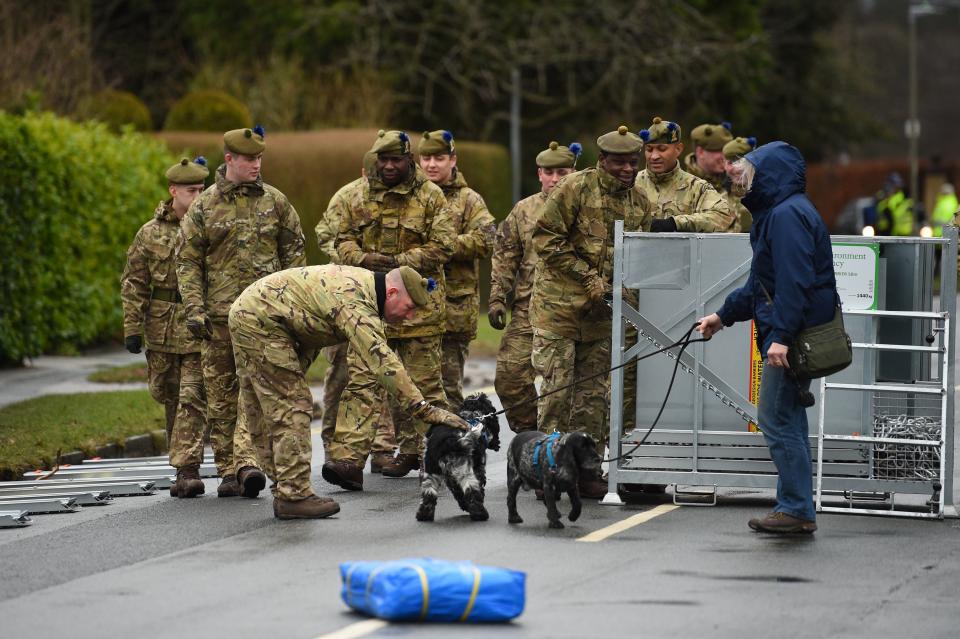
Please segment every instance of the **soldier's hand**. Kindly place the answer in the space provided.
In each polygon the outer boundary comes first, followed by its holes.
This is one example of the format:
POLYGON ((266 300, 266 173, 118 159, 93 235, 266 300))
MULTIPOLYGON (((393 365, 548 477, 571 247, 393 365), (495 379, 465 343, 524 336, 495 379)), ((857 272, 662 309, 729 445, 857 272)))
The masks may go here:
POLYGON ((362 267, 375 272, 387 272, 398 267, 397 260, 395 256, 376 253, 366 253, 362 259, 361 264, 362 267))
POLYGON ((124 341, 125 347, 130 353, 139 354, 143 344, 142 335, 129 335, 131 336, 126 336, 124 341))
POLYGON ((187 319, 186 324, 187 329, 195 338, 205 340, 211 340, 213 333, 211 321, 205 316, 197 316, 187 319))
POLYGON ((488 319, 491 327, 497 330, 503 330, 506 325, 506 308, 502 303, 496 302, 491 302, 488 306, 488 319))
POLYGON ((605 305, 604 298, 612 292, 612 287, 604 279, 596 275, 587 282, 585 287, 588 297, 592 305, 597 306, 605 305))
POLYGON ((426 403, 421 409, 417 417, 429 424, 441 424, 460 429, 469 430, 470 426, 466 421, 457 415, 445 409, 435 406, 426 403))
POLYGON ((650 231, 654 233, 665 232, 676 232, 678 229, 675 219, 671 217, 660 219, 655 219, 651 222, 650 231))

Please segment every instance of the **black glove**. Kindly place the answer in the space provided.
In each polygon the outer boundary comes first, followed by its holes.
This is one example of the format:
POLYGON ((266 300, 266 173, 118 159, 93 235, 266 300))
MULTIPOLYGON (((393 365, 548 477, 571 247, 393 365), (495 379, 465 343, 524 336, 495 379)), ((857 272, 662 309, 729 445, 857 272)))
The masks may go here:
POLYGON ((143 343, 141 335, 131 335, 125 337, 124 343, 126 348, 131 354, 140 354, 143 343))
POLYGON ((188 330, 195 338, 205 340, 211 340, 213 331, 211 321, 206 316, 200 315, 186 320, 186 326, 188 330))
POLYGON ((375 253, 366 253, 362 259, 361 264, 362 267, 375 272, 387 272, 398 267, 397 258, 392 255, 386 255, 375 253))
POLYGON ((501 302, 491 302, 488 306, 488 319, 491 327, 497 330, 503 330, 506 325, 506 308, 501 302))
POLYGON ((653 220, 650 227, 650 232, 658 233, 661 232, 676 232, 678 228, 674 218, 672 216, 667 218, 653 220))

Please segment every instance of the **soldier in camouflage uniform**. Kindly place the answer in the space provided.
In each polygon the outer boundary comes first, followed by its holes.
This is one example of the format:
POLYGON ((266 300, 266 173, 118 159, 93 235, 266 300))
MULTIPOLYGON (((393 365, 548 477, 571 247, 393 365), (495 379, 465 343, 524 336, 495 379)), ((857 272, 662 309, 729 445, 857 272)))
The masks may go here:
MULTIPOLYGON (((294 208, 280 191, 262 182, 259 170, 265 145, 262 128, 231 130, 224 135, 225 164, 217 170, 215 182, 194 203, 182 223, 182 244, 178 253, 177 266, 179 289, 186 307, 187 325, 194 335, 203 339, 203 371, 208 403, 207 415, 216 466, 222 481, 218 488, 218 496, 235 496, 239 494, 234 457, 238 391, 235 361, 227 321, 230 305, 248 285, 266 275, 287 268, 305 265, 304 239, 299 218, 294 208)), ((202 461, 202 442, 196 441, 191 454, 180 462, 192 466, 202 461)), ((238 439, 236 446, 250 445, 245 439, 238 439)))
POLYGON ((723 148, 734 140, 729 122, 718 124, 703 124, 696 127, 691 131, 691 139, 695 148, 694 153, 688 154, 684 160, 684 167, 687 172, 710 183, 726 202, 729 210, 737 217, 736 223, 731 230, 735 232, 748 232, 752 217, 747 209, 739 202, 743 194, 738 195, 733 192, 738 189, 728 176, 725 167, 726 161, 723 148))
POLYGON ((504 330, 508 306, 511 313, 509 325, 501 340, 497 358, 495 388, 503 406, 509 407, 506 416, 510 429, 517 433, 537 429, 537 391, 535 385, 536 372, 531 362, 533 331, 529 318, 529 306, 537 258, 533 237, 541 208, 560 179, 575 171, 576 163, 581 152, 581 144, 573 143, 568 148, 553 142, 536 157, 538 179, 542 186, 541 192, 519 201, 500 225, 497 231, 492 259, 491 287, 488 305, 488 319, 493 329, 504 330))
MULTIPOLYGON (((321 436, 325 453, 334 435, 341 394, 348 383, 347 354, 347 342, 327 347, 322 351, 329 364, 324 376, 322 405, 321 436)), ((338 232, 343 209, 355 190, 362 189, 367 177, 375 173, 376 154, 369 152, 364 154, 361 177, 340 188, 331 199, 326 210, 315 227, 319 247, 331 264, 340 262, 335 247, 335 240, 338 232)), ((374 439, 371 457, 371 472, 379 473, 385 465, 392 461, 396 448, 396 444, 393 423, 384 398, 377 435, 374 439)))
MULTIPOLYGON (((166 429, 171 461, 183 445, 174 435, 175 424, 179 422, 178 431, 198 432, 202 438, 206 422, 206 406, 200 357, 201 342, 187 331, 184 308, 178 292, 174 257, 181 220, 193 202, 204 189, 204 181, 209 174, 205 159, 201 157, 192 162, 185 159, 165 171, 171 198, 159 204, 152 219, 141 227, 127 253, 127 262, 121 278, 121 297, 124 313, 125 348, 132 353, 139 353, 146 337, 146 357, 148 365, 148 385, 152 398, 164 405, 166 416, 166 429)), ((198 475, 180 496, 191 497, 204 492, 204 486, 198 475)), ((175 483, 171 488, 171 495, 178 495, 175 483)))
POLYGON ((737 213, 739 230, 742 233, 748 233, 752 224, 752 216, 748 209, 740 202, 745 193, 744 187, 738 185, 732 173, 732 164, 740 159, 755 148, 757 144, 756 138, 752 137, 745 138, 738 137, 725 144, 722 150, 724 157, 724 167, 729 187, 727 191, 727 199, 731 209, 737 213))
POLYGON ((495 221, 481 196, 468 186, 463 174, 458 170, 454 138, 448 130, 424 132, 418 148, 420 167, 431 181, 443 190, 457 235, 454 254, 444 267, 446 291, 446 324, 441 343, 442 359, 442 379, 450 410, 458 411, 463 401, 463 372, 471 341, 476 338, 479 309, 479 260, 491 256, 495 231, 495 221))
MULTIPOLYGON (((380 272, 406 265, 435 280, 439 290, 426 305, 418 308, 412 319, 385 328, 389 346, 397 353, 407 371, 428 402, 437 405, 446 405, 440 370, 440 342, 445 320, 445 293, 443 267, 453 253, 456 233, 441 189, 429 181, 414 163, 408 134, 400 131, 380 131, 371 151, 377 154, 376 174, 368 178, 363 188, 353 193, 343 212, 336 244, 341 263, 380 272)), ((377 376, 366 366, 362 357, 352 349, 348 352, 349 382, 342 395, 334 439, 329 448, 330 458, 323 467, 329 477, 354 475, 367 456, 369 443, 363 434, 371 430, 379 412, 377 376)), ((391 399, 390 406, 400 450, 393 463, 383 468, 383 475, 398 477, 418 468, 425 425, 421 420, 416 423, 391 399)))
POLYGON ((644 192, 647 198, 655 207, 655 217, 649 229, 653 232, 727 232, 735 230, 736 217, 729 209, 726 201, 709 183, 688 173, 681 168, 678 160, 684 148, 681 140, 681 130, 678 124, 656 117, 649 129, 642 130, 639 135, 644 142, 646 167, 637 177, 636 188, 644 192))
MULTIPOLYGON (((608 409, 608 375, 585 379, 606 370, 610 364, 611 311, 604 298, 612 292, 614 222, 622 219, 626 231, 648 230, 651 220, 651 205, 643 191, 634 187, 643 144, 639 137, 623 126, 597 139, 600 155, 597 166, 566 176, 552 191, 542 208, 533 241, 539 257, 530 307, 530 319, 534 329, 532 364, 543 379, 538 407, 538 426, 542 432, 584 430, 602 445, 606 439, 605 419, 608 409), (576 379, 585 380, 575 387, 556 392, 576 379)), ((580 489, 584 497, 599 498, 606 494, 606 485, 597 478, 581 478, 580 489)))
MULTIPOLYGON (((262 466, 273 481, 274 513, 278 519, 323 518, 340 511, 333 499, 318 497, 311 487, 311 439, 312 399, 305 375, 315 349, 345 341, 371 374, 406 413, 413 414, 430 424, 444 423, 459 428, 469 427, 462 419, 442 408, 427 404, 394 352, 388 347, 383 325, 411 319, 417 308, 428 304, 433 284, 407 266, 382 274, 355 267, 326 265, 290 269, 267 276, 248 287, 230 307, 229 326, 238 363, 241 413, 238 429, 245 427, 251 435, 257 455, 248 457, 250 449, 236 451, 242 495, 255 498, 263 487, 253 470, 262 466)), ((362 489, 362 474, 338 477, 338 482, 359 482, 362 489)), ((374 435, 372 428, 363 433, 368 446, 374 435)), ((324 478, 330 479, 325 465, 324 478)))

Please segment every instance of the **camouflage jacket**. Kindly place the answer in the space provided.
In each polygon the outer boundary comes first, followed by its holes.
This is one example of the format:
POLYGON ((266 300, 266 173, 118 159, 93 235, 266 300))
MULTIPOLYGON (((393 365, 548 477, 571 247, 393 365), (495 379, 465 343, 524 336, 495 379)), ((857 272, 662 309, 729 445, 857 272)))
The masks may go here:
POLYGON ((737 191, 726 174, 719 176, 708 173, 700 168, 693 153, 686 155, 684 168, 687 172, 710 183, 714 188, 726 201, 729 211, 733 212, 737 219, 735 226, 729 231, 734 232, 748 233, 752 222, 752 215, 740 201, 744 194, 737 191))
POLYGON ((326 210, 321 217, 315 228, 319 248, 328 258, 330 263, 339 263, 339 257, 336 250, 335 243, 344 209, 347 205, 353 192, 362 189, 366 179, 361 177, 341 187, 332 197, 326 210))
POLYGON ((511 310, 514 314, 527 312, 532 291, 535 269, 537 261, 537 253, 533 245, 533 238, 541 208, 548 198, 542 191, 518 202, 500 225, 497 232, 492 260, 491 287, 489 301, 507 305, 508 297, 512 294, 511 310))
POLYGON ((735 216, 730 212, 726 200, 709 183, 681 169, 678 162, 674 169, 662 174, 654 174, 647 169, 642 170, 637 178, 635 188, 643 192, 654 207, 655 218, 673 217, 680 232, 728 232, 734 230, 736 222, 735 216))
POLYGON ((178 296, 174 253, 178 237, 180 223, 174 215, 169 201, 159 203, 154 213, 154 217, 140 228, 127 252, 127 261, 121 277, 121 297, 124 319, 124 336, 139 335, 143 333, 146 346, 149 350, 181 354, 199 352, 201 343, 186 330, 184 304, 169 300, 178 296), (153 298, 155 289, 158 296, 163 295, 166 299, 153 298))
POLYGON ((411 266, 423 276, 435 278, 439 289, 429 304, 417 309, 413 318, 386 328, 387 338, 423 337, 443 334, 445 324, 445 290, 443 266, 454 252, 456 233, 442 190, 431 182, 418 166, 406 182, 388 188, 376 175, 365 179, 363 187, 352 192, 343 212, 336 245, 341 264, 359 267, 365 254, 371 252, 396 256, 398 264, 411 266))
POLYGON ((205 190, 193 204, 181 223, 182 241, 177 260, 177 275, 188 319, 206 313, 212 320, 225 321, 231 304, 248 285, 268 274, 288 268, 306 265, 304 238, 297 212, 280 191, 258 179, 256 183, 236 184, 225 179, 225 165, 217 170, 215 183, 205 190))
POLYGON ((445 332, 470 334, 471 339, 476 336, 479 307, 479 274, 480 258, 491 257, 496 228, 495 221, 481 196, 468 186, 463 174, 455 170, 453 178, 447 183, 440 186, 446 198, 449 211, 457 234, 453 256, 444 266, 446 293, 446 315, 445 332))
POLYGON ((539 260, 537 264, 530 307, 530 319, 532 326, 583 342, 610 337, 611 329, 610 313, 608 306, 591 304, 585 290, 585 285, 595 274, 612 284, 614 236, 614 221, 623 219, 625 231, 649 231, 653 208, 642 191, 632 187, 627 187, 597 166, 564 177, 551 192, 541 210, 533 241, 539 260))
POLYGON ((270 343, 277 338, 262 327, 279 324, 302 350, 349 342, 370 370, 377 375, 381 384, 408 412, 423 400, 423 396, 408 375, 397 355, 389 348, 378 306, 373 273, 365 269, 335 265, 323 265, 289 269, 266 276, 240 294, 231 309, 231 333, 236 341, 255 341, 259 343, 264 357, 274 365, 297 372, 303 372, 300 360, 288 343, 270 343))

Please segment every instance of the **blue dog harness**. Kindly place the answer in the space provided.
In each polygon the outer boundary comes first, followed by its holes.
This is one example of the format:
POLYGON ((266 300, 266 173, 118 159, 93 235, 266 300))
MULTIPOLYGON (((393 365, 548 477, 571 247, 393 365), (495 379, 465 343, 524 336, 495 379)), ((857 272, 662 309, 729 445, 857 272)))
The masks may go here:
POLYGON ((532 464, 542 478, 543 472, 540 463, 540 456, 541 446, 546 443, 545 450, 548 467, 552 470, 556 468, 556 462, 553 453, 553 447, 559 439, 561 434, 555 430, 551 435, 544 439, 537 442, 534 447, 532 464))

